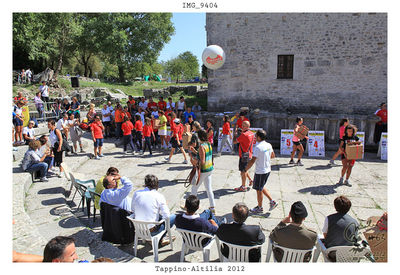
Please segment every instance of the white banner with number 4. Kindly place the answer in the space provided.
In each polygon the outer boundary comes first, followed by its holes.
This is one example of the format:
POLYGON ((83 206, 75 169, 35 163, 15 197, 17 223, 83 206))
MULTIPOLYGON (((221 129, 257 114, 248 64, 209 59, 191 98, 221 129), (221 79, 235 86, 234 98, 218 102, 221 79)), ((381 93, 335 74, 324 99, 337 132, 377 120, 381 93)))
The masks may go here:
POLYGON ((320 156, 324 157, 325 155, 324 136, 324 131, 309 131, 308 136, 309 137, 308 142, 308 155, 311 156, 320 156))

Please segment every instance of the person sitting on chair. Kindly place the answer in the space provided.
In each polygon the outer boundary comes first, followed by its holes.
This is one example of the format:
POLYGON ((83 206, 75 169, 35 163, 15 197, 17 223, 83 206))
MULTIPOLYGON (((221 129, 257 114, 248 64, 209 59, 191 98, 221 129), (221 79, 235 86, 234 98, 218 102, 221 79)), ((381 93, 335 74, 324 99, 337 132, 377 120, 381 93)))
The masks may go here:
MULTIPOLYGON (((347 197, 343 196, 338 196, 334 201, 334 206, 337 212, 326 217, 324 223, 322 230, 324 237, 323 241, 326 248, 329 248, 335 246, 351 246, 358 242, 358 235, 359 223, 353 218, 347 214, 351 207, 351 201, 347 197)), ((329 253, 328 256, 332 261, 336 261, 336 253, 329 253)))
MULTIPOLYGON (((221 224, 226 223, 226 219, 219 221, 215 216, 210 209, 205 209, 201 214, 196 214, 196 212, 199 208, 200 201, 195 195, 191 195, 185 200, 185 205, 186 213, 176 215, 175 226, 179 228, 192 231, 208 233, 213 235, 217 232, 218 228, 221 224)), ((206 245, 209 240, 205 239, 202 245, 206 245)))
POLYGON ((122 177, 117 173, 112 173, 103 179, 103 187, 106 189, 102 191, 100 199, 100 203, 104 202, 111 205, 117 206, 127 211, 131 211, 131 200, 128 196, 133 187, 133 183, 126 177, 122 177), (124 187, 118 189, 118 185, 119 179, 124 187))
MULTIPOLYGON (((176 216, 175 214, 171 214, 167 204, 165 197, 161 193, 157 191, 159 187, 159 182, 157 177, 150 174, 145 176, 145 187, 143 190, 139 190, 134 193, 131 204, 131 210, 135 219, 142 221, 158 221, 169 218, 171 228, 174 225, 176 216)), ((156 235, 165 229, 165 223, 159 225, 149 224, 150 230, 152 236, 156 235)), ((168 237, 164 236, 160 241, 162 247, 171 243, 168 237)))
MULTIPOLYGON (((280 222, 273 230, 270 235, 270 239, 278 245, 286 248, 302 250, 307 250, 313 248, 316 242, 317 238, 317 234, 316 232, 305 227, 302 224, 308 215, 306 208, 300 200, 292 204, 291 209, 289 215, 280 222)), ((273 250, 275 258, 279 262, 281 262, 283 255, 283 251, 279 248, 275 247, 273 250)), ((304 257, 304 262, 309 262, 311 258, 311 253, 307 253, 304 257)))
MULTIPOLYGON (((222 241, 237 245, 246 246, 251 246, 263 244, 265 241, 265 237, 259 225, 248 225, 244 224, 249 214, 249 210, 246 204, 240 202, 236 203, 232 209, 232 217, 235 222, 227 224, 222 224, 218 229, 216 234, 218 238, 222 241)), ((251 249, 249 252, 249 262, 259 262, 261 255, 260 249, 251 249)), ((221 248, 222 255, 228 258, 229 254, 229 248, 224 245, 221 248)))

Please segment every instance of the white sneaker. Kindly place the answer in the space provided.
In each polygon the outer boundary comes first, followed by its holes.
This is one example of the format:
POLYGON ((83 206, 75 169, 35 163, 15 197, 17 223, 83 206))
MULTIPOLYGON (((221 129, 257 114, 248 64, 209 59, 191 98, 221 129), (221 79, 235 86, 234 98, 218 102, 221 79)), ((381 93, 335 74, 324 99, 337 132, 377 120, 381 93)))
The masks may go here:
POLYGON ((168 157, 166 157, 165 160, 165 162, 169 163, 170 162, 170 158, 168 157))
POLYGON ((128 151, 124 151, 124 154, 128 154, 128 151))
POLYGON ((97 155, 100 157, 104 157, 104 155, 102 154, 97 155))
POLYGON ((183 164, 187 164, 188 162, 189 161, 185 160, 184 159, 183 164))
POLYGON ((98 155, 94 158, 98 160, 101 158, 98 156, 98 155))
POLYGON ((222 155, 220 151, 218 154, 218 157, 222 157, 220 156, 222 155))
POLYGON ((39 180, 42 182, 48 182, 49 180, 45 177, 43 177, 39 180))
POLYGON ((329 162, 329 165, 334 165, 334 163, 335 165, 334 160, 331 159, 329 162))

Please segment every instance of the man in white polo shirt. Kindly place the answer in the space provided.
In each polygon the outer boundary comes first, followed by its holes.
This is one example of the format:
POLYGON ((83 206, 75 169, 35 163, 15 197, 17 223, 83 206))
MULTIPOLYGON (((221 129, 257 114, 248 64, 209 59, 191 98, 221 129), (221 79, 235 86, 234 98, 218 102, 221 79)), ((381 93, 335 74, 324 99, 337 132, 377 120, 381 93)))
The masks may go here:
POLYGON ((258 205, 254 208, 249 211, 255 213, 263 213, 263 209, 262 205, 263 199, 263 194, 269 199, 270 203, 270 211, 274 209, 278 204, 276 201, 272 200, 271 196, 268 190, 264 187, 267 181, 271 171, 271 159, 275 157, 275 155, 271 144, 266 141, 266 132, 263 130, 258 130, 256 133, 256 139, 257 143, 254 149, 252 158, 245 169, 246 172, 251 168, 254 163, 256 163, 255 174, 253 182, 253 189, 255 189, 257 193, 257 199, 258 205))
POLYGON ((24 127, 22 132, 24 140, 25 140, 25 144, 28 145, 30 141, 35 140, 35 132, 33 127, 35 124, 35 122, 34 121, 30 121, 28 125, 29 126, 24 127))
POLYGON ((111 110, 112 109, 108 108, 107 104, 104 104, 103 107, 102 112, 102 120, 103 124, 105 127, 105 134, 104 138, 106 138, 110 136, 110 132, 111 118, 111 110))
MULTIPOLYGON (((158 221, 169 218, 171 228, 175 223, 176 214, 171 214, 167 205, 165 197, 157 191, 158 189, 158 178, 153 175, 145 175, 145 189, 136 191, 133 196, 131 205, 134 218, 138 220, 145 221, 158 221)), ((150 231, 152 235, 156 235, 160 232, 166 228, 164 223, 160 225, 149 224, 150 231)), ((162 246, 169 244, 170 240, 164 236, 161 241, 162 246)))

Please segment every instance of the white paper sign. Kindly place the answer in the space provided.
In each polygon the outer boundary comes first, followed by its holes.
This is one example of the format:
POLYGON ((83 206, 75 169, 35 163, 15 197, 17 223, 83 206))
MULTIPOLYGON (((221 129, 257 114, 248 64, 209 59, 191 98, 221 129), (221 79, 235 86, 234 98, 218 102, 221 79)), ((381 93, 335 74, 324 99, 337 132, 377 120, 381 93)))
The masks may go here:
POLYGON ((308 155, 311 156, 319 156, 324 157, 325 155, 324 135, 324 131, 309 131, 308 134, 309 139, 308 140, 308 155))
POLYGON ((364 158, 365 144, 364 145, 365 141, 364 143, 365 137, 365 132, 357 132, 356 135, 362 143, 364 150, 363 149, 362 159, 364 158))
POLYGON ((292 143, 293 134, 293 130, 291 129, 281 129, 281 135, 280 150, 280 154, 283 155, 290 155, 292 151, 293 141, 292 143))
POLYGON ((383 132, 381 135, 380 145, 381 147, 380 151, 381 153, 381 159, 383 160, 387 160, 387 132, 383 132))

